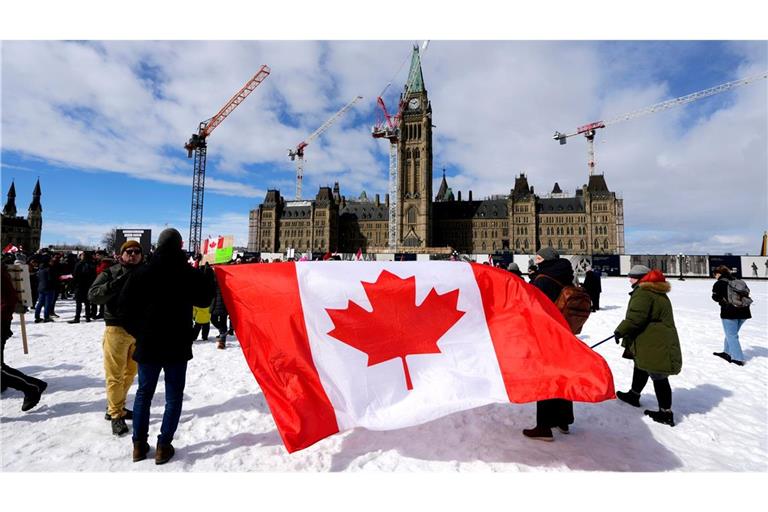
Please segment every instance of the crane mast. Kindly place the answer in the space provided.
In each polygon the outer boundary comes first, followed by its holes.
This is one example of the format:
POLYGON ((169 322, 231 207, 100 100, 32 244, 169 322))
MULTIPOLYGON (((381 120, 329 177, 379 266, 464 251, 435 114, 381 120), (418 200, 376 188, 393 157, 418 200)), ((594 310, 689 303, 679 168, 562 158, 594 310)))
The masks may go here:
POLYGON ((680 97, 668 100, 612 118, 607 121, 597 121, 578 127, 574 132, 565 134, 557 131, 552 137, 562 145, 566 144, 567 138, 577 135, 583 134, 587 140, 588 161, 589 175, 593 175, 595 170, 594 141, 596 130, 653 113, 684 105, 700 99, 733 89, 740 86, 749 84, 758 80, 768 78, 768 71, 749 77, 725 83, 680 97))
POLYGON ((303 168, 304 160, 304 149, 313 141, 328 129, 358 101, 363 97, 357 96, 334 114, 330 118, 303 141, 297 145, 296 149, 289 149, 288 154, 292 161, 298 157, 296 168, 296 200, 300 200, 302 195, 303 168))
POLYGON ((266 65, 262 65, 258 72, 212 117, 199 123, 198 132, 193 134, 189 140, 184 146, 188 153, 188 158, 192 158, 194 152, 192 196, 188 250, 199 254, 202 226, 204 191, 207 154, 207 137, 220 125, 271 72, 270 68, 266 65))

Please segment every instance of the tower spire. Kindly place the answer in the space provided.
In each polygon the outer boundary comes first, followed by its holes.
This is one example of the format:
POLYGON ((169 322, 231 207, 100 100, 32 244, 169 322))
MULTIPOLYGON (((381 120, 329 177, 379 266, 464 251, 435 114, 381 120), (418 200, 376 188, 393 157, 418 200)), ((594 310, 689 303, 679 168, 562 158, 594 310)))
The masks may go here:
POLYGON ((15 183, 13 180, 7 195, 7 201, 3 209, 3 214, 10 217, 15 217, 17 214, 17 209, 15 203, 16 192, 15 191, 15 183))
POLYGON ((42 207, 40 202, 41 194, 41 190, 39 181, 39 177, 33 192, 33 199, 29 206, 29 211, 42 211, 42 207))
POLYGON ((417 92, 425 92, 422 70, 418 45, 414 45, 413 50, 410 69, 406 86, 406 90, 410 93, 417 92))

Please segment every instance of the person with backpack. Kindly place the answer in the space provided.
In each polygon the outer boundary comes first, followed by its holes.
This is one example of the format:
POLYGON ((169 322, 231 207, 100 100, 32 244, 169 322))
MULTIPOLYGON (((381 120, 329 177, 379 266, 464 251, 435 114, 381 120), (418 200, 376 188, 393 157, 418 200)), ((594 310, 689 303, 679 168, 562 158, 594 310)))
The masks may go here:
POLYGON ((633 265, 628 275, 632 288, 625 318, 614 331, 616 344, 621 343, 629 357, 634 360, 634 367, 631 387, 628 392, 616 391, 617 399, 636 407, 640 407, 640 395, 650 376, 652 380, 659 407, 659 411, 645 410, 644 414, 659 423, 674 426, 674 416, 671 409, 672 395, 668 377, 679 373, 682 367, 682 358, 679 339, 674 320, 672 306, 668 296, 671 286, 661 271, 656 269, 652 270, 645 265, 633 265))
MULTIPOLYGON (((539 250, 535 255, 536 270, 531 283, 542 291, 553 303, 557 303, 559 296, 564 288, 572 285, 574 281, 574 273, 570 261, 561 258, 556 250, 547 246, 539 250)), ((552 428, 557 427, 561 433, 566 434, 570 433, 569 426, 574 422, 573 405, 571 401, 563 399, 550 399, 537 402, 536 426, 531 429, 524 429, 523 434, 528 438, 545 441, 553 441, 552 428)))
POLYGON ((720 316, 725 334, 723 352, 713 352, 713 355, 720 357, 728 362, 740 366, 744 366, 744 357, 738 335, 740 329, 747 319, 751 318, 750 305, 753 301, 749 297, 749 289, 744 281, 735 277, 727 266, 721 265, 714 270, 715 283, 712 289, 712 299, 720 305, 720 316))

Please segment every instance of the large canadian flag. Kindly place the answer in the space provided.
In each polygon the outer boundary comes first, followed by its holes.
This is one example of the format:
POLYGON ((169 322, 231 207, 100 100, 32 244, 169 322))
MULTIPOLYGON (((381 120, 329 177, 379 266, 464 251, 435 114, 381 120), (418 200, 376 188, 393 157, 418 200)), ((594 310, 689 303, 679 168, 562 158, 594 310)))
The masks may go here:
POLYGON ((215 266, 217 278, 248 364, 263 391, 287 451, 301 450, 330 435, 358 426, 374 430, 390 430, 419 424, 459 411, 496 402, 524 403, 553 397, 594 403, 615 397, 612 374, 605 360, 571 333, 564 318, 542 292, 508 272, 485 265, 443 261, 407 262, 353 262, 334 261, 215 266))

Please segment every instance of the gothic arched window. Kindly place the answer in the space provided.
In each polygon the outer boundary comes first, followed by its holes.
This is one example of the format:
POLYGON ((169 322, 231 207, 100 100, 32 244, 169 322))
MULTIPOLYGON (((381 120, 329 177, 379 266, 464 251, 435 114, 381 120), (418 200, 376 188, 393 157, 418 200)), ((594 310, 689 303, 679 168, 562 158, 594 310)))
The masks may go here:
POLYGON ((408 210, 407 215, 407 223, 412 225, 416 223, 416 220, 417 212, 415 207, 412 207, 408 210))

